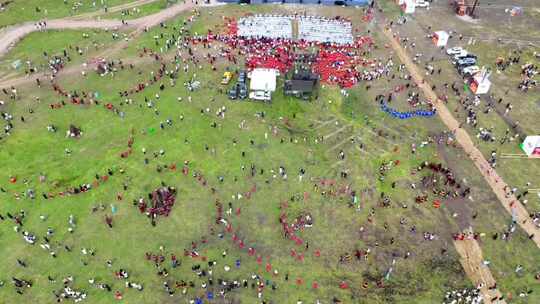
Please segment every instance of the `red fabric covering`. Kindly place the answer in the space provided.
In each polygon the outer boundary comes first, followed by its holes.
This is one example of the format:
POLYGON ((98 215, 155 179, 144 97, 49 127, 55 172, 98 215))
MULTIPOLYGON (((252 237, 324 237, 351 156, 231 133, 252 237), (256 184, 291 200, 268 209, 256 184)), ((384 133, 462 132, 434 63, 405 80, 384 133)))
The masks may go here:
POLYGON ((357 78, 358 74, 354 68, 352 58, 343 52, 338 51, 338 52, 326 50, 322 49, 319 53, 314 69, 320 76, 321 81, 332 84, 337 84, 345 88, 351 87, 357 83, 357 78))
POLYGON ((256 68, 269 68, 278 69, 282 74, 289 70, 292 66, 294 62, 294 58, 290 54, 287 47, 288 46, 280 45, 274 49, 273 54, 269 55, 264 54, 264 55, 253 53, 249 53, 246 61, 246 65, 250 70, 256 68))

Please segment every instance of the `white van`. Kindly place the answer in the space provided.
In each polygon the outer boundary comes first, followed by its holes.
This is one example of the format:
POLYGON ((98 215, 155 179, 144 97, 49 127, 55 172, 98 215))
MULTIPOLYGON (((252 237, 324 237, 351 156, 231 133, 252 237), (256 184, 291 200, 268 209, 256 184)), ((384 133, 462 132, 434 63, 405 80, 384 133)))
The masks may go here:
POLYGON ((271 93, 268 91, 253 91, 249 93, 249 98, 254 100, 269 101, 271 100, 271 93))

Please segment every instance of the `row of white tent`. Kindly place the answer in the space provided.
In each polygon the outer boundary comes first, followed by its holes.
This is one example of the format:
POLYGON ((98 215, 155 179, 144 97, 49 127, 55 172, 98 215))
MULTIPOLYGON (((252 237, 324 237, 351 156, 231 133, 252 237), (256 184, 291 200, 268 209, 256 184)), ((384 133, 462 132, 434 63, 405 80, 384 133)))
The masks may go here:
MULTIPOLYGON (((308 41, 319 42, 327 42, 339 44, 353 44, 352 23, 339 20, 316 17, 300 17, 298 20, 298 38, 308 41)), ((277 39, 275 38, 293 39, 292 23, 293 17, 289 16, 265 15, 254 15, 240 18, 238 22, 238 36, 257 38, 263 37, 277 39)))
POLYGON ((292 19, 288 16, 262 15, 256 15, 254 16, 244 17, 239 19, 238 24, 238 35, 244 37, 251 37, 258 38, 262 37, 273 38, 279 38, 292 39, 292 19))
POLYGON ((330 42, 340 44, 353 44, 352 27, 351 23, 333 19, 305 17, 301 17, 299 20, 299 38, 307 41, 330 42))

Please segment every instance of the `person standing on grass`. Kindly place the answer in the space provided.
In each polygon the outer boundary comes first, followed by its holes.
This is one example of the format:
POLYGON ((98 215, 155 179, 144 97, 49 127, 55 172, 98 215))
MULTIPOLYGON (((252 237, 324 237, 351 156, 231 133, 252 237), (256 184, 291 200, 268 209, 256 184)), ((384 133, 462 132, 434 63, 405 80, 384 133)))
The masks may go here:
POLYGON ((109 228, 113 228, 112 222, 113 224, 113 220, 112 216, 110 216, 106 215, 105 217, 105 221, 107 225, 109 228))

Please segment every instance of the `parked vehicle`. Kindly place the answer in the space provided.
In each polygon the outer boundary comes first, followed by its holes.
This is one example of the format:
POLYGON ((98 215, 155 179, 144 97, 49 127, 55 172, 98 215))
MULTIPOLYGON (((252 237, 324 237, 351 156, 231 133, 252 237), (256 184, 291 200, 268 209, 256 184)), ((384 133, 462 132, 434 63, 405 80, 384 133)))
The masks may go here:
POLYGON ((247 86, 245 83, 239 83, 238 86, 238 97, 241 99, 246 99, 248 97, 248 93, 247 86))
POLYGON ((471 53, 467 53, 467 52, 464 54, 456 55, 453 60, 457 62, 457 61, 462 60, 467 58, 471 58, 476 60, 477 58, 477 56, 471 53))
POLYGON ((247 79, 247 75, 246 71, 242 70, 239 73, 238 77, 238 81, 239 83, 243 83, 245 84, 247 79))
POLYGON ((415 5, 415 7, 426 8, 430 6, 429 2, 425 1, 417 1, 415 5))
POLYGON ((459 69, 463 69, 470 66, 475 65, 473 64, 463 64, 465 65, 458 66, 458 72, 459 70, 459 69))
POLYGON ((228 95, 229 99, 234 100, 238 98, 238 87, 236 84, 229 90, 228 95))
POLYGON ((476 64, 476 59, 472 58, 465 58, 458 60, 453 63, 459 67, 457 68, 461 68, 463 66, 471 66, 476 64))
POLYGON ((474 65, 472 66, 462 67, 464 68, 460 69, 460 73, 465 76, 473 76, 478 73, 480 72, 480 68, 478 66, 474 65))
POLYGON ((226 71, 225 73, 224 71, 223 77, 221 83, 221 84, 225 85, 229 84, 229 83, 233 76, 232 72, 226 71))
POLYGON ((464 51, 467 52, 461 47, 453 47, 446 50, 446 51, 448 55, 453 56, 459 54, 460 54, 464 51))
POLYGON ((454 55, 452 60, 455 61, 459 60, 467 56, 468 54, 468 52, 464 50, 463 52, 459 53, 454 55))
POLYGON ((477 59, 477 56, 471 53, 469 53, 464 56, 461 58, 470 58, 477 59))
POLYGON ((250 99, 266 101, 270 101, 271 100, 271 96, 270 92, 266 91, 252 91, 249 95, 250 99))

